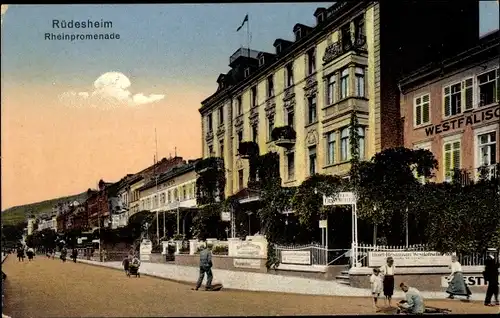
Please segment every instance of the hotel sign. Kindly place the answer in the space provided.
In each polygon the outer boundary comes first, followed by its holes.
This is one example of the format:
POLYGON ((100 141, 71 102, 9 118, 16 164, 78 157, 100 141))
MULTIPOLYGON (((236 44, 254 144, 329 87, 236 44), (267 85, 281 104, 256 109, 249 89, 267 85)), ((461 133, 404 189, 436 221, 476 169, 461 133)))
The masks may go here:
POLYGON ((500 106, 496 106, 496 107, 488 109, 465 116, 460 117, 445 121, 440 124, 431 126, 424 129, 427 136, 437 135, 451 130, 458 129, 463 127, 481 123, 481 122, 488 121, 492 120, 493 118, 500 119, 500 106))

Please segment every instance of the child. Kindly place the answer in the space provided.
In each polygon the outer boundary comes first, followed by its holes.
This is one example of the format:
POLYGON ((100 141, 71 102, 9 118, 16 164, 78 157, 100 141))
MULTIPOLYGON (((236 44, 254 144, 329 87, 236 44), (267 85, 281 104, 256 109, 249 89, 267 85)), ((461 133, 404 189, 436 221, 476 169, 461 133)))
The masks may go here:
POLYGON ((375 309, 377 309, 378 308, 377 303, 378 298, 382 292, 383 286, 382 277, 380 274, 380 270, 377 268, 373 268, 373 273, 370 278, 371 289, 373 297, 373 304, 375 309))

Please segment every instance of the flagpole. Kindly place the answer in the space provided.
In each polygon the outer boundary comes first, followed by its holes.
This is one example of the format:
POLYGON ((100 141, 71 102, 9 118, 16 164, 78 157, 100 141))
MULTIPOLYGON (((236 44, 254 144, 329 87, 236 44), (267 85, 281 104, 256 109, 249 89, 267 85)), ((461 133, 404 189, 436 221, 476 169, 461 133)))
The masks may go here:
POLYGON ((246 25, 247 23, 247 46, 248 58, 250 58, 250 34, 249 21, 249 17, 247 12, 247 17, 248 17, 247 21, 246 25))

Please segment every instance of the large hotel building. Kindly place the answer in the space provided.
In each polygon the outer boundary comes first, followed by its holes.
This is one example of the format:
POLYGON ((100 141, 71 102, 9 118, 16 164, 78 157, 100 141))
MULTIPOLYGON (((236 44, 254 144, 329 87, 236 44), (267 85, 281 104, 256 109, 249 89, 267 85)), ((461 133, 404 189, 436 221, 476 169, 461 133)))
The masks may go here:
POLYGON ((284 186, 297 186, 313 173, 346 175, 350 167, 349 125, 352 111, 356 111, 359 121, 360 149, 361 157, 366 159, 383 149, 403 144, 403 128, 400 112, 398 78, 404 73, 477 42, 479 31, 478 16, 479 2, 469 1, 456 2, 452 1, 340 1, 328 8, 319 8, 314 12, 316 26, 297 24, 293 27, 294 41, 278 39, 274 42, 274 52, 270 53, 240 48, 230 58, 230 70, 217 78, 218 90, 204 101, 200 109, 202 120, 202 141, 203 157, 217 156, 224 159, 226 171, 226 197, 246 188, 249 175, 248 160, 242 160, 238 155, 239 143, 247 141, 256 141, 262 154, 272 151, 279 152, 281 174, 284 186), (280 147, 270 138, 274 127, 291 127, 297 134, 288 148, 280 147))
POLYGON ((499 30, 481 38, 477 45, 444 61, 439 65, 430 65, 414 72, 400 81, 401 93, 401 111, 404 121, 404 139, 406 148, 420 148, 432 151, 439 163, 439 168, 435 176, 435 181, 439 182, 451 180, 454 169, 466 169, 472 177, 478 177, 480 167, 488 167, 492 172, 500 157, 500 148, 498 147, 500 118, 500 106, 499 59, 500 53, 499 30))

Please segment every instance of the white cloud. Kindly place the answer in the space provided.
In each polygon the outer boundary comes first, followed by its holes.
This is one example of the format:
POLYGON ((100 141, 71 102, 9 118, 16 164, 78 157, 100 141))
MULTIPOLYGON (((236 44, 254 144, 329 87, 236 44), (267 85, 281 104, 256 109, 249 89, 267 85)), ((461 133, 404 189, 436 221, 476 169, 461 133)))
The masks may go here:
POLYGON ((75 91, 66 92, 60 95, 61 100, 72 105, 83 105, 87 104, 96 107, 96 103, 103 106, 118 106, 122 105, 135 106, 153 103, 158 101, 164 99, 165 95, 161 94, 152 94, 148 96, 142 93, 132 94, 129 90, 131 83, 127 76, 119 72, 107 72, 98 77, 94 82, 94 90, 91 92, 73 92, 75 91))

